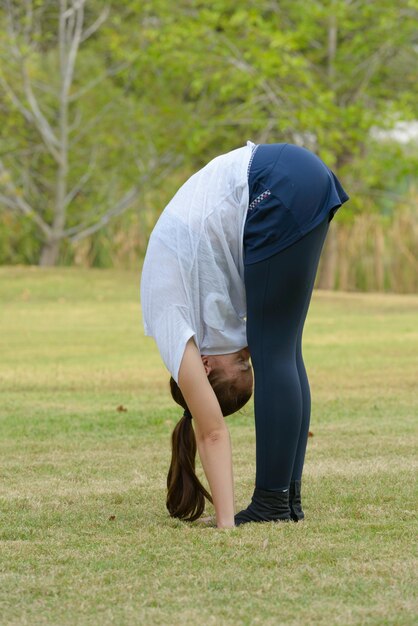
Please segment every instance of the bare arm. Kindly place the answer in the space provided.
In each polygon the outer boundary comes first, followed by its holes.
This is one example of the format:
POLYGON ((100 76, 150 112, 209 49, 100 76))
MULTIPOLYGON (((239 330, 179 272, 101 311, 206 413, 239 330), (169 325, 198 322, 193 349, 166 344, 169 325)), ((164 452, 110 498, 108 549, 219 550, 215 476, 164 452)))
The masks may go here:
POLYGON ((229 432, 224 420, 217 398, 209 382, 198 350, 194 340, 190 339, 186 345, 179 372, 179 386, 193 417, 197 446, 202 465, 211 490, 218 528, 229 528, 234 527, 234 493, 231 444, 229 432))

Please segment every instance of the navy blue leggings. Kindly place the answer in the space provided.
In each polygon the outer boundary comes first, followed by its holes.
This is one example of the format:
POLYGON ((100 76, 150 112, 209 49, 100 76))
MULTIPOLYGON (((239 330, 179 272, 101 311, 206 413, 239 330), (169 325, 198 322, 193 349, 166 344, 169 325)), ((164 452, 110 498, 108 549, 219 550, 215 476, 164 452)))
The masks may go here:
POLYGON ((254 372, 255 429, 256 433, 256 487, 267 490, 282 490, 288 488, 291 480, 301 480, 309 428, 311 408, 310 388, 302 356, 302 333, 310 302, 320 256, 330 222, 326 219, 296 242, 267 259, 245 266, 245 282, 247 301, 247 336, 254 372))

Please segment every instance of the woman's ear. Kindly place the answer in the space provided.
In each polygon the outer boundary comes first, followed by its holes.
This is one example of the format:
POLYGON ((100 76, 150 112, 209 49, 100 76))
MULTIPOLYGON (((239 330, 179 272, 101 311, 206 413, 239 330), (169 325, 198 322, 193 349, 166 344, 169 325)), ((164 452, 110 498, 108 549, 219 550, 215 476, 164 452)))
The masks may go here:
POLYGON ((209 375, 213 368, 211 362, 211 360, 210 355, 201 355, 202 362, 204 366, 207 377, 209 375))

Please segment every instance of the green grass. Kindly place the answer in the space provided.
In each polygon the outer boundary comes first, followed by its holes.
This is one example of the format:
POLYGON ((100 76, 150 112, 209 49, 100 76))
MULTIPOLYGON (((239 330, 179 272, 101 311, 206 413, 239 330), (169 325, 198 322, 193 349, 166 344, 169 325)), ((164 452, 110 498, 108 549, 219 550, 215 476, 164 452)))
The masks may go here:
MULTIPOLYGON (((312 422, 304 478, 304 524, 251 524, 224 532, 171 519, 165 509, 165 481, 169 460, 169 436, 180 414, 168 394, 168 376, 151 339, 143 337, 139 305, 139 274, 96 270, 1 268, 0 273, 0 392, 0 625, 196 625, 288 625, 417 624, 418 614, 415 592, 417 585, 415 497, 418 340, 418 296, 314 292, 305 328, 304 355, 312 391, 312 422)), ((251 405, 228 420, 233 446, 237 508, 246 506, 252 493, 255 468, 253 414, 251 405)))

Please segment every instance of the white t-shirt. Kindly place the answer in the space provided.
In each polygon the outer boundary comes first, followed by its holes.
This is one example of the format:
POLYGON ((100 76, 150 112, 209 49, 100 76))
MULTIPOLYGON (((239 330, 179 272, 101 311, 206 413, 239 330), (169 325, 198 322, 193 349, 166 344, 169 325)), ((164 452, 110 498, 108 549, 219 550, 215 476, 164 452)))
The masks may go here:
POLYGON ((164 363, 176 382, 186 343, 193 336, 201 355, 234 353, 246 346, 246 307, 243 256, 243 233, 248 205, 248 171, 254 144, 248 140, 247 145, 215 158, 185 182, 163 211, 151 234, 143 266, 141 281, 141 300, 145 334, 154 337, 164 363))

